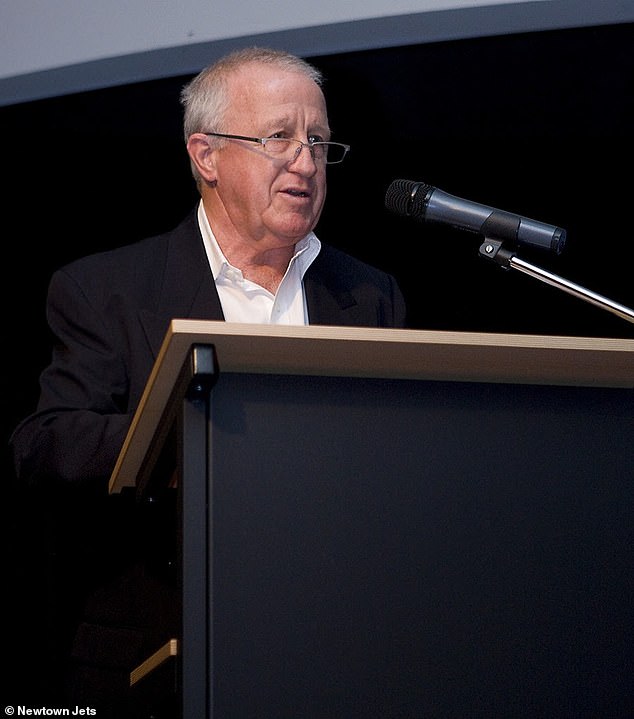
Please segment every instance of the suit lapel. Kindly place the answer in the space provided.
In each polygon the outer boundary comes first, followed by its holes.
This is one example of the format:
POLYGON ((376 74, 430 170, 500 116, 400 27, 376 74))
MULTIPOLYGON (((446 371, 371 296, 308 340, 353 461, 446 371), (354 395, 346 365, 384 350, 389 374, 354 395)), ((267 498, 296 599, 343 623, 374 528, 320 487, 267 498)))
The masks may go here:
POLYGON ((194 211, 172 232, 167 235, 165 255, 163 259, 163 279, 157 299, 155 313, 148 310, 141 311, 140 318, 154 357, 156 357, 172 319, 187 319, 220 320, 224 319, 218 294, 215 287, 194 211))
POLYGON ((310 324, 333 325, 346 325, 350 323, 350 311, 357 307, 357 301, 342 280, 338 270, 332 261, 327 246, 322 245, 322 250, 307 271, 304 280, 309 319, 310 324))

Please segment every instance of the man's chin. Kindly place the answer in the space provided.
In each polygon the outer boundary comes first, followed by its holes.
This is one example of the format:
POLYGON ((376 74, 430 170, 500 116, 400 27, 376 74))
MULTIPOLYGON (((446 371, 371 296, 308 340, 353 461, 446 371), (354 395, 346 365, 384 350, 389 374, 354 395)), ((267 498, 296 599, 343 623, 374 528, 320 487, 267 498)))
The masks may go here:
POLYGON ((294 245, 311 232, 315 225, 315 222, 304 222, 300 223, 292 223, 278 229, 276 236, 280 239, 281 246, 294 245))

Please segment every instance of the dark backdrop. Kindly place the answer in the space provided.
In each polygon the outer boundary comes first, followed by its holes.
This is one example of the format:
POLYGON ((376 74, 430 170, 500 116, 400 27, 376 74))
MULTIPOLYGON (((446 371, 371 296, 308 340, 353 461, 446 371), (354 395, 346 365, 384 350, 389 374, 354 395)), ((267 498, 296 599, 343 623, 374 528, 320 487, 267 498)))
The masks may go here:
MULTIPOLYGON (((329 168, 329 199, 318 229, 320 238, 397 275, 409 303, 411 326, 424 329, 624 337, 633 337, 633 324, 513 270, 505 271, 478 256, 479 236, 422 224, 390 214, 384 207, 385 190, 394 178, 421 180, 459 196, 567 228, 569 243, 561 257, 524 249, 519 256, 627 306, 634 305, 631 264, 631 156, 634 121, 634 25, 629 24, 470 39, 311 58, 328 76, 326 89, 334 138, 353 145, 345 165, 329 168)), ((189 77, 178 77, 60 97, 0 108, 5 268, 5 350, 3 436, 6 440, 17 420, 33 408, 37 395, 37 375, 50 354, 44 318, 45 291, 53 269, 79 256, 126 243, 173 227, 196 200, 181 132, 180 89, 189 77)), ((18 629, 16 673, 29 666, 31 692, 55 679, 45 668, 53 650, 35 638, 48 629, 47 566, 41 555, 42 518, 18 495, 7 454, 3 455, 9 497, 5 527, 9 529, 7 566, 12 625, 18 629), (34 655, 43 668, 33 670, 34 655)))

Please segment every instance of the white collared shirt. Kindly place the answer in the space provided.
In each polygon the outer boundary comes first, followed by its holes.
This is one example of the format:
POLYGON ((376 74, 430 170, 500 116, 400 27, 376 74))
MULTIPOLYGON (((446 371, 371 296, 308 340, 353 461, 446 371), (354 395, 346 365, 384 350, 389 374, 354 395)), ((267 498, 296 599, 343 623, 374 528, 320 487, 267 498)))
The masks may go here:
POLYGON ((220 248, 209 223, 201 200, 198 210, 198 220, 212 274, 219 296, 225 320, 231 322, 295 325, 309 325, 307 306, 303 283, 304 274, 317 256, 321 248, 321 243, 312 231, 295 245, 295 252, 275 295, 259 285, 245 278, 240 270, 229 263, 220 248))

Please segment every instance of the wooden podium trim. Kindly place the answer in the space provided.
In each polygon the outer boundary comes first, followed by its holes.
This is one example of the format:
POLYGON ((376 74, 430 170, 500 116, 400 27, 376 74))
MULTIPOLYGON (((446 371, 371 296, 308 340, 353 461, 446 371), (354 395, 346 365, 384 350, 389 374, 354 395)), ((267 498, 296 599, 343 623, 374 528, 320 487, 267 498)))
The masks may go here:
POLYGON ((634 341, 625 339, 457 332, 323 326, 284 326, 173 319, 171 323, 149 379, 110 480, 110 492, 119 492, 124 486, 135 486, 137 472, 189 350, 195 344, 214 344, 221 372, 365 377, 440 381, 504 383, 626 388, 634 388, 634 341))
POLYGON ((137 667, 130 673, 130 687, 132 687, 143 678, 170 659, 178 655, 178 643, 177 639, 171 639, 160 648, 137 667))

